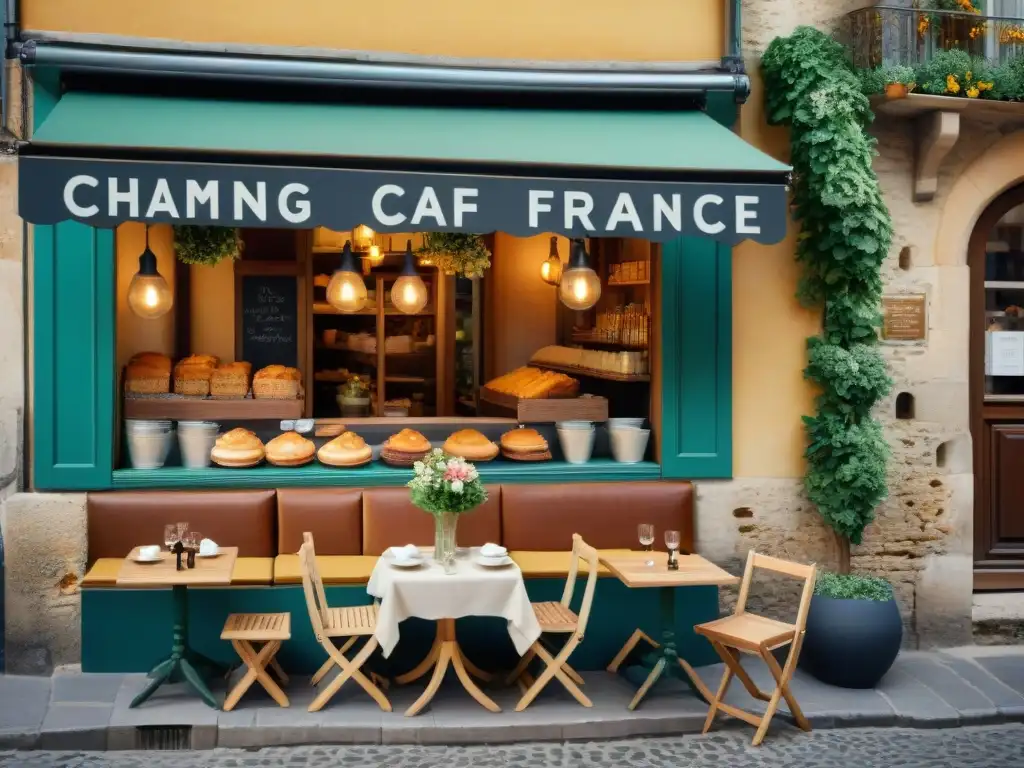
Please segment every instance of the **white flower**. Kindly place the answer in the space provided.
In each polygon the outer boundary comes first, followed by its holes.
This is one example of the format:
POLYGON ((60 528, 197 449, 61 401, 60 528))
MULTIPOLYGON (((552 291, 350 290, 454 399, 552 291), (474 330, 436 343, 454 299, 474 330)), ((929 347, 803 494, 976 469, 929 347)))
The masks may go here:
POLYGON ((463 489, 463 482, 460 480, 454 480, 451 484, 451 491, 457 494, 461 494, 463 489))

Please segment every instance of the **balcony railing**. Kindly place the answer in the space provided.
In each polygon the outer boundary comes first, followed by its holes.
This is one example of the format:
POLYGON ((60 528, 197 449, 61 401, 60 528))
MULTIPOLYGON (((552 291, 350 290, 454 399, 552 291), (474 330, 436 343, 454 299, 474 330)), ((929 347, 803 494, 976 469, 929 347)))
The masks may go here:
POLYGON ((946 49, 961 49, 998 65, 1024 53, 1024 19, 958 12, 881 5, 861 9, 848 14, 841 29, 842 40, 850 49, 854 65, 860 68, 871 68, 881 65, 901 65, 916 66, 926 62, 938 51, 946 49))

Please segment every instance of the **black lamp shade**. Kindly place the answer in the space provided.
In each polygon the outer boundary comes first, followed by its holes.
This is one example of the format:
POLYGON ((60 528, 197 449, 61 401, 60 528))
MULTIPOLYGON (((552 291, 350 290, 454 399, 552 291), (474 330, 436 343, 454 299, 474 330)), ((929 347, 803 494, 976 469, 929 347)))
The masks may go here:
POLYGON ((418 276, 418 272, 416 270, 412 247, 412 240, 407 240, 407 244, 404 263, 400 276, 406 276, 411 277, 418 276))

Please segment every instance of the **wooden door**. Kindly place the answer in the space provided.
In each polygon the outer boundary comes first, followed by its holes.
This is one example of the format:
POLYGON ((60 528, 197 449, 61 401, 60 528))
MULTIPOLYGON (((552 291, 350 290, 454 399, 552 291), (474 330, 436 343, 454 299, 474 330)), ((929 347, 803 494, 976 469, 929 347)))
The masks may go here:
POLYGON ((971 308, 971 413, 975 482, 974 589, 1024 589, 1024 207, 1024 185, 1003 194, 982 214, 971 237, 969 249, 971 308))

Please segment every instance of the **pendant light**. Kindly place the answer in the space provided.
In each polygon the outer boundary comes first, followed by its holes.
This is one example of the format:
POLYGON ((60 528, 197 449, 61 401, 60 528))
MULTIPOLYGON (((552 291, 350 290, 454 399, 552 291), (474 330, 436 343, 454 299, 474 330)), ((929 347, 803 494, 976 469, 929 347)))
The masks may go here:
POLYGON ((553 235, 550 239, 550 246, 549 257, 541 264, 541 277, 544 282, 550 285, 558 285, 560 281, 562 273, 562 264, 557 247, 557 237, 553 235))
POLYGON ((589 258, 582 240, 574 240, 567 270, 562 273, 559 289, 560 300, 568 307, 575 310, 585 310, 595 306, 601 294, 601 281, 589 264, 589 258))
POLYGON ((404 314, 417 314, 428 304, 428 292, 427 287, 416 271, 411 244, 411 239, 407 243, 404 266, 400 275, 391 288, 390 295, 392 304, 404 314))
POLYGON ((366 252, 370 250, 375 236, 374 230, 365 225, 358 225, 352 232, 352 247, 358 252, 366 252))
POLYGON ((328 284, 326 294, 327 301, 333 307, 344 313, 352 313, 360 310, 364 307, 367 297, 367 291, 363 278, 356 268, 350 242, 346 240, 341 257, 341 263, 338 270, 334 272, 328 284))
POLYGON ((158 270, 156 257, 149 247, 149 228, 147 224, 145 232, 145 249, 139 258, 139 269, 131 281, 128 291, 128 303, 133 312, 138 316, 145 319, 154 319, 165 315, 172 307, 173 297, 169 286, 158 270))

